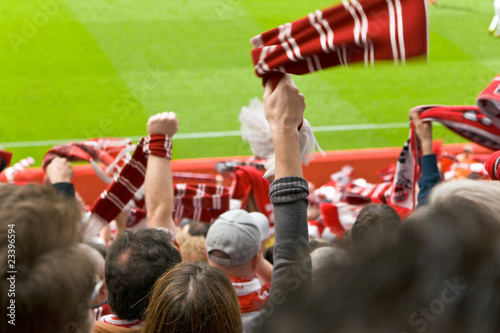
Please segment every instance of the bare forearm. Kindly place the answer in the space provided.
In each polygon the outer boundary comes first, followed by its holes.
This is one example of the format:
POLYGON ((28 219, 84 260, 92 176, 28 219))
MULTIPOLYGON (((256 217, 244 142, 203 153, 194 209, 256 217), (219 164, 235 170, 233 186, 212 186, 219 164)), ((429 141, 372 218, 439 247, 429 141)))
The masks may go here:
POLYGON ((265 259, 262 253, 260 253, 261 258, 259 258, 259 262, 257 268, 256 274, 260 281, 263 283, 271 282, 273 269, 273 265, 268 261, 265 259))
POLYGON ((428 155, 433 154, 432 137, 421 141, 421 146, 423 156, 424 155, 428 155))
POLYGON ((303 177, 302 168, 299 150, 299 134, 297 128, 293 126, 282 126, 276 125, 272 130, 272 136, 275 150, 276 168, 276 179, 289 176, 294 176, 303 177))
POLYGON ((172 216, 173 210, 173 198, 174 194, 171 168, 169 159, 152 155, 148 156, 148 163, 145 181, 145 196, 147 213, 148 227, 163 227, 175 232, 175 227, 172 216))

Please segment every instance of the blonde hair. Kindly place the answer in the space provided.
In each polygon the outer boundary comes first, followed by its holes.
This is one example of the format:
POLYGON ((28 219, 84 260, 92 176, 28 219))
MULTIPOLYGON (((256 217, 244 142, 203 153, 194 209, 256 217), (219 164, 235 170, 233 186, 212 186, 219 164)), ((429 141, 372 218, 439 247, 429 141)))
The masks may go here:
POLYGON ((202 236, 192 236, 188 235, 184 237, 182 244, 180 242, 180 252, 183 260, 189 262, 196 262, 209 263, 205 254, 205 238, 202 236))

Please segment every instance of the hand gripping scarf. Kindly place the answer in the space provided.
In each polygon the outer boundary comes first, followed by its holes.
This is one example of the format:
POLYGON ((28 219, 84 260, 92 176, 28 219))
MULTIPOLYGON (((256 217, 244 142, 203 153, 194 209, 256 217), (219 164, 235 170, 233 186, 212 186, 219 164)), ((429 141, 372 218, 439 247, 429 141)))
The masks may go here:
MULTIPOLYGON (((305 17, 291 23, 287 23, 252 38, 251 42, 254 48, 251 53, 256 74, 263 79, 264 85, 267 80, 271 80, 272 86, 276 86, 284 73, 301 75, 340 65, 345 66, 350 63, 363 62, 367 65, 373 65, 375 60, 393 60, 395 64, 404 63, 409 58, 427 54, 428 48, 428 24, 427 5, 425 0, 343 0, 341 4, 322 10, 317 10, 305 17)), ((301 141, 301 151, 313 150, 317 143, 309 123, 305 120, 298 128, 300 136, 306 139, 301 141)), ((266 177, 274 174, 274 160, 270 157, 266 177)), ((247 127, 253 121, 248 119, 241 123, 247 127)), ((307 163, 309 156, 302 156, 302 162, 307 163)), ((268 155, 273 156, 273 151, 268 155)))
MULTIPOLYGON (((500 112, 500 74, 480 93, 476 101, 477 106, 438 106, 434 105, 418 106, 413 109, 419 112, 422 121, 437 121, 452 131, 477 144, 493 150, 500 150, 500 120, 498 116, 500 112)), ((415 184, 417 180, 419 162, 421 151, 418 143, 413 124, 411 124, 409 138, 402 150, 396 166, 396 173, 389 202, 403 217, 409 214, 414 207, 415 184)), ((486 161, 487 168, 493 163, 486 161)))

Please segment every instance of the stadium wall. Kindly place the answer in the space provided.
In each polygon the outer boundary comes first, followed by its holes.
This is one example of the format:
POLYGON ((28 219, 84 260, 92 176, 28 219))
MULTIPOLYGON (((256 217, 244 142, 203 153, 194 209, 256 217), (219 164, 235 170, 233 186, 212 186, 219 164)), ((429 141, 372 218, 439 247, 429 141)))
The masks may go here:
MULTIPOLYGON (((316 153, 314 158, 309 165, 303 167, 304 177, 318 187, 330 180, 330 174, 339 171, 345 164, 354 167, 353 178, 363 178, 372 183, 380 182, 375 172, 396 162, 402 147, 393 148, 380 148, 332 151, 328 151, 323 157, 320 153, 316 153)), ((236 156, 234 157, 202 158, 193 159, 173 160, 171 164, 175 182, 189 182, 189 173, 202 174, 207 176, 205 181, 213 181, 218 173, 214 167, 215 163, 223 161, 247 161, 250 156, 236 156)), ((96 174, 90 165, 75 165, 74 170, 75 174, 73 182, 77 191, 87 204, 91 204, 107 186, 96 174)), ((40 167, 27 169, 16 176, 15 181, 21 183, 43 183, 44 173, 40 167)), ((454 154, 462 152, 464 144, 448 144, 442 146, 442 151, 454 154)), ((491 154, 490 150, 474 144, 474 154, 491 154)))

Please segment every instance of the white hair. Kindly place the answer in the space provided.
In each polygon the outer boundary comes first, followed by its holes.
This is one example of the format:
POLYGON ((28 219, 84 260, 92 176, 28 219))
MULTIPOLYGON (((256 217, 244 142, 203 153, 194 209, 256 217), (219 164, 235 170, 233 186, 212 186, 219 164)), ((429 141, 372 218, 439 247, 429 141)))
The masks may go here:
MULTIPOLYGON (((274 147, 269 124, 265 116, 263 103, 259 98, 255 97, 250 102, 248 106, 242 106, 239 118, 241 125, 241 135, 243 140, 248 142, 254 155, 262 158, 267 159, 265 178, 269 177, 275 174, 275 162, 274 147)), ((303 124, 299 132, 299 136, 300 154, 302 163, 306 165, 314 158, 315 147, 324 154, 317 141, 313 133, 310 123, 305 118, 303 124)))
POLYGON ((429 197, 428 204, 449 209, 454 209, 455 202, 452 200, 455 198, 461 198, 476 205, 480 210, 488 214, 500 222, 500 207, 499 203, 500 193, 500 181, 476 180, 453 180, 439 184, 433 188, 429 197))

